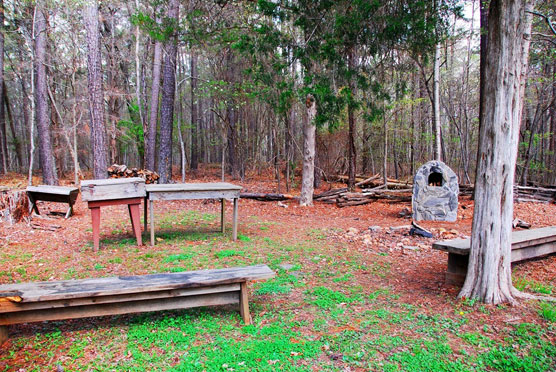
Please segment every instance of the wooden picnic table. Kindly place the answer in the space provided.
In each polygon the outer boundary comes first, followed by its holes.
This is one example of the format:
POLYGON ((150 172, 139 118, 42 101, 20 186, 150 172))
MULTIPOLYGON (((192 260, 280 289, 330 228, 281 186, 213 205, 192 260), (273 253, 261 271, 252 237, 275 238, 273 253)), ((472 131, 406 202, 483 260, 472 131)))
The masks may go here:
POLYGON ((65 218, 69 218, 73 213, 73 206, 79 194, 79 188, 75 187, 43 185, 39 185, 37 186, 28 186, 26 190, 29 199, 31 203, 30 209, 34 210, 36 214, 40 215, 40 213, 37 205, 37 201, 46 201, 63 203, 67 203, 69 207, 65 215, 65 218))
POLYGON ((241 186, 235 185, 228 183, 220 182, 218 183, 189 183, 167 184, 152 184, 146 185, 146 194, 144 206, 144 219, 145 231, 147 228, 147 218, 148 214, 147 207, 147 200, 149 204, 150 214, 150 238, 151 246, 155 245, 154 220, 154 201, 171 200, 215 199, 221 199, 221 232, 225 233, 225 199, 233 199, 233 213, 232 236, 233 240, 237 240, 238 206, 238 201, 240 196, 241 186))

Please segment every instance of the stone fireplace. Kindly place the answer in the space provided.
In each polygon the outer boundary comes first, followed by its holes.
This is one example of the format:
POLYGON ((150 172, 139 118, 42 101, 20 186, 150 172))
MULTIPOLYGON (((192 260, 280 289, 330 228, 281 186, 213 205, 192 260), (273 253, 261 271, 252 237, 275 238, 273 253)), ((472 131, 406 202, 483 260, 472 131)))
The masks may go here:
POLYGON ((440 161, 436 160, 428 162, 419 168, 414 178, 412 201, 413 220, 455 221, 457 217, 458 198, 459 190, 458 180, 456 175, 447 165, 440 161))

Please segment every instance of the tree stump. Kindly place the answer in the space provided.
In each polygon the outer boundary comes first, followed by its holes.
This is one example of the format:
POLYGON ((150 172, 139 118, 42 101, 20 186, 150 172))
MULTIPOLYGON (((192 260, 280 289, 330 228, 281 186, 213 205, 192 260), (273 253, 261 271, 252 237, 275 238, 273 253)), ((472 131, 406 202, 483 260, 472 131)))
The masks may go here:
POLYGON ((6 222, 11 225, 15 223, 20 222, 26 217, 29 216, 29 201, 25 190, 18 190, 0 189, 0 222, 6 222))

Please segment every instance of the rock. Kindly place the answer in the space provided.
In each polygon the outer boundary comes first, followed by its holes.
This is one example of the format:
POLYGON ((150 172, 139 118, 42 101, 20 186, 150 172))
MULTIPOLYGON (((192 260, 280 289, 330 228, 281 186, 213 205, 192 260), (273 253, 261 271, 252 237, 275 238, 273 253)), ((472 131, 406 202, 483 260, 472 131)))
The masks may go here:
POLYGON ((278 206, 284 208, 288 208, 288 205, 283 203, 279 201, 277 203, 278 206))
POLYGON ((402 249, 407 250, 415 251, 420 249, 418 248, 420 247, 415 246, 404 245, 403 244, 402 249))
POLYGON ((287 271, 292 270, 290 269, 294 268, 294 265, 288 263, 284 263, 279 265, 279 268, 287 271))
POLYGON ((367 229, 372 232, 378 232, 382 231, 382 227, 378 226, 371 226, 367 229))
POLYGON ((349 236, 354 236, 358 234, 359 232, 359 230, 358 229, 354 227, 350 227, 349 229, 348 227, 347 234, 349 236))
POLYGON ((410 215, 411 213, 411 211, 406 207, 407 208, 403 208, 398 214, 399 217, 402 218, 410 215))
POLYGON ((529 229, 531 226, 532 225, 518 218, 517 218, 513 220, 512 224, 513 228, 520 227, 520 228, 529 229))
POLYGON ((408 225, 402 225, 400 226, 391 226, 389 229, 394 232, 398 232, 402 230, 410 229, 412 227, 408 225))
POLYGON ((289 273, 291 275, 299 279, 305 277, 306 275, 306 273, 299 271, 293 271, 289 273))

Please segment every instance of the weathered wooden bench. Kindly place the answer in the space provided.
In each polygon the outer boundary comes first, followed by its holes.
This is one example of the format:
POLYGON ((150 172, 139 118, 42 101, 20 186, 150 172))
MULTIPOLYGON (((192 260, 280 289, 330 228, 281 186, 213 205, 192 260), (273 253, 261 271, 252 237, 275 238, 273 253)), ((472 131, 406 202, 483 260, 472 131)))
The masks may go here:
POLYGON ((75 187, 58 186, 42 185, 38 186, 28 186, 26 190, 29 199, 31 203, 30 209, 34 210, 36 214, 40 214, 37 204, 37 201, 45 201, 67 203, 69 207, 64 218, 69 218, 73 213, 73 206, 75 203, 79 193, 79 189, 75 187))
POLYGON ((167 273, 133 276, 124 276, 61 281, 54 281, 0 285, 0 344, 8 338, 7 325, 50 320, 59 320, 175 309, 182 309, 203 306, 238 304, 244 324, 250 324, 251 320, 248 305, 247 282, 273 278, 276 274, 266 265, 244 267, 172 273, 167 273))
MULTIPOLYGON (((512 241, 511 262, 516 262, 547 255, 556 252, 556 226, 535 229, 515 231, 512 234, 512 241)), ((448 265, 446 275, 446 279, 447 283, 461 285, 465 280, 467 272, 468 263, 470 248, 470 239, 456 239, 450 240, 434 242, 432 248, 448 252, 448 265)))

